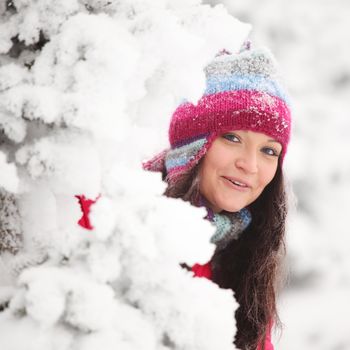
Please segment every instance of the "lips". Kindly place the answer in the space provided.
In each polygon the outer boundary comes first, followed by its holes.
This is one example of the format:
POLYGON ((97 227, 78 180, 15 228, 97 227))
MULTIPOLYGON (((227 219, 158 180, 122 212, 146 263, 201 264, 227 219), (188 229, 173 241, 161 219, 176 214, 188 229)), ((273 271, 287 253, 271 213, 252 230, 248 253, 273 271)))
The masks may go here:
POLYGON ((229 181, 234 185, 239 187, 243 189, 245 188, 249 188, 252 186, 248 182, 238 178, 223 176, 223 178, 229 181))

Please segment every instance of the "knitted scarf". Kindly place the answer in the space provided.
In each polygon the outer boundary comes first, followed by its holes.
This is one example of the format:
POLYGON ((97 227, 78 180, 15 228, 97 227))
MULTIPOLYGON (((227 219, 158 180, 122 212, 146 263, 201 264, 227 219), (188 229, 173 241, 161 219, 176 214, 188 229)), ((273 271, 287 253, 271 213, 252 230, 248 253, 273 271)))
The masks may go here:
POLYGON ((234 239, 238 239, 240 235, 249 225, 252 219, 250 211, 246 207, 237 212, 232 212, 214 213, 212 209, 208 206, 205 200, 202 200, 202 204, 206 207, 207 211, 207 215, 205 219, 209 220, 212 224, 216 226, 216 232, 211 236, 210 242, 215 244, 218 249, 222 249, 226 247, 228 243, 234 239))

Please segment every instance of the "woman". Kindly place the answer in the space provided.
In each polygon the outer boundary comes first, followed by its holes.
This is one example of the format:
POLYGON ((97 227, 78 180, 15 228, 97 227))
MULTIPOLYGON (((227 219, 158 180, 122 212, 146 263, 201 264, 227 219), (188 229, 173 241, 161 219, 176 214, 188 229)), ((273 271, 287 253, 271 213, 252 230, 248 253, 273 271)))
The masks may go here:
POLYGON ((291 124, 290 109, 286 95, 279 83, 273 57, 266 49, 254 50, 248 49, 237 54, 231 54, 224 51, 206 67, 207 83, 205 93, 196 105, 184 101, 176 110, 171 119, 169 130, 169 139, 171 147, 143 164, 145 170, 162 172, 163 179, 167 182, 166 196, 183 199, 196 206, 205 206, 209 215, 205 217, 216 225, 216 231, 210 240, 216 244, 215 254, 206 265, 183 266, 192 270, 197 277, 207 277, 223 288, 232 289, 240 306, 236 313, 237 329, 235 344, 239 349, 273 349, 270 338, 271 326, 279 322, 276 306, 276 295, 279 269, 284 252, 285 221, 287 212, 282 167, 290 136, 291 124))

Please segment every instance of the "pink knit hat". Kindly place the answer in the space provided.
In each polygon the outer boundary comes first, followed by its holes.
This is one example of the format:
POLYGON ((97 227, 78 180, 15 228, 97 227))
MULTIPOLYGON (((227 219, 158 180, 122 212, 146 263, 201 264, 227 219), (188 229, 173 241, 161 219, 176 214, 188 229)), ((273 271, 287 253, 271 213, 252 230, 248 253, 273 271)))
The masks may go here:
POLYGON ((176 182, 178 176, 187 170, 195 166, 205 154, 216 137, 225 132, 235 130, 249 130, 266 134, 282 144, 282 152, 279 160, 282 165, 287 149, 290 137, 291 127, 291 115, 288 98, 279 81, 275 61, 271 53, 265 49, 258 49, 254 50, 246 50, 237 54, 230 54, 225 51, 214 59, 205 69, 206 77, 206 89, 201 99, 195 105, 185 101, 176 109, 172 116, 169 129, 169 139, 171 147, 157 155, 150 160, 143 163, 143 168, 152 171, 166 172, 168 182, 176 182))

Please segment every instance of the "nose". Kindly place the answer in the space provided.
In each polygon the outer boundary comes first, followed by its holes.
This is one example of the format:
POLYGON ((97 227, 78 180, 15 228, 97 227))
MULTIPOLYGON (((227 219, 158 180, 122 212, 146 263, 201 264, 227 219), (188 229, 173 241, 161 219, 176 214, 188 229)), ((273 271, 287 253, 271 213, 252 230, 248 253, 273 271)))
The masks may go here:
POLYGON ((258 168, 257 155, 255 151, 251 150, 247 150, 238 155, 235 163, 236 167, 242 170, 247 173, 254 174, 258 172, 258 168))

